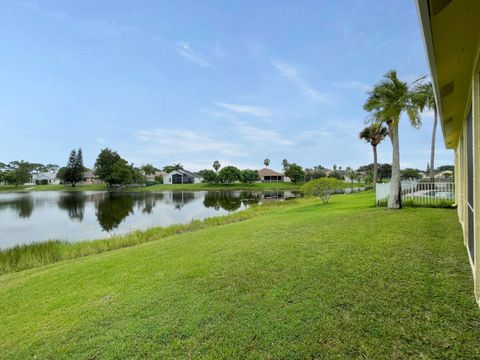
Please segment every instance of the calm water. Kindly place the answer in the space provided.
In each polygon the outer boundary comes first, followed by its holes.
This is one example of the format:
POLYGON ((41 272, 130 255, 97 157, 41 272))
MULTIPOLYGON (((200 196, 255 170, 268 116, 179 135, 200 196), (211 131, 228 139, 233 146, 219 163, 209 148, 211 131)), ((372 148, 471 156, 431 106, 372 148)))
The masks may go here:
POLYGON ((156 226, 164 226, 189 222, 193 219, 203 219, 209 217, 222 215, 243 209, 250 205, 264 201, 288 198, 296 195, 289 191, 276 192, 226 191, 191 192, 181 191, 151 192, 120 193, 96 192, 41 192, 0 194, 0 248, 6 248, 20 244, 56 239, 72 241, 106 238, 113 235, 124 234, 133 230, 141 230, 156 226))

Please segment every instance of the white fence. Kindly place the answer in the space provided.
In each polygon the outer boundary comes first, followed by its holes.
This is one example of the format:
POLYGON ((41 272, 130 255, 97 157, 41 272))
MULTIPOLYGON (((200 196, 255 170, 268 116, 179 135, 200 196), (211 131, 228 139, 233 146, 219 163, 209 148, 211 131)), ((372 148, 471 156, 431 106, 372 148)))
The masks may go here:
MULTIPOLYGON (((416 204, 425 206, 442 204, 445 203, 454 203, 455 199, 455 190, 453 182, 431 182, 409 181, 401 181, 402 194, 402 198, 404 202, 412 201, 416 204)), ((376 203, 379 205, 388 201, 390 187, 390 183, 380 183, 376 185, 376 203)))

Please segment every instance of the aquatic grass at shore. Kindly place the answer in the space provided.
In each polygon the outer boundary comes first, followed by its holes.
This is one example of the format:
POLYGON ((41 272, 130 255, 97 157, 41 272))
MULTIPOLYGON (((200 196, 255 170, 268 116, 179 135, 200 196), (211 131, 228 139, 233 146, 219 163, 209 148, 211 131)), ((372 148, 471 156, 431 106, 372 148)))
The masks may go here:
POLYGON ((153 241, 177 234, 196 231, 212 227, 246 220, 270 211, 274 208, 286 206, 295 203, 294 199, 287 202, 271 202, 252 206, 247 209, 227 215, 207 218, 203 220, 194 220, 186 224, 178 224, 165 227, 156 227, 143 231, 134 231, 125 235, 114 236, 106 239, 91 240, 76 242, 71 242, 59 240, 51 240, 29 244, 18 245, 0 251, 0 274, 15 272, 62 261, 101 253, 153 241))

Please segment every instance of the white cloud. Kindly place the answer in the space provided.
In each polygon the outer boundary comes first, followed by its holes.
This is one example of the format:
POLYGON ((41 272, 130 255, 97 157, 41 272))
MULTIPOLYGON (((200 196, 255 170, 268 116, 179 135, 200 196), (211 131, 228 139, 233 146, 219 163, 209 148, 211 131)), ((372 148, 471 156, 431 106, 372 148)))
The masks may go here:
POLYGON ((217 102, 216 105, 223 108, 234 112, 246 114, 257 117, 268 117, 272 116, 272 112, 268 109, 263 107, 251 106, 235 104, 219 102, 217 102))
POLYGON ((203 55, 196 51, 192 49, 192 47, 187 43, 180 43, 176 50, 179 54, 189 61, 199 66, 204 67, 212 67, 211 63, 207 61, 203 55))
POLYGON ((196 154, 200 152, 211 152, 231 156, 245 156, 246 154, 238 144, 227 142, 219 141, 208 135, 195 132, 190 130, 174 129, 153 129, 149 130, 141 130, 136 132, 135 137, 140 141, 149 145, 145 152, 163 155, 183 153, 196 154))
POLYGON ((330 138, 334 138, 336 134, 332 131, 311 130, 310 130, 306 131, 302 131, 298 136, 300 139, 311 139, 330 138))
POLYGON ((361 93, 365 93, 371 90, 372 86, 369 85, 361 82, 355 81, 351 80, 353 81, 344 82, 340 82, 334 83, 335 86, 343 89, 352 90, 357 90, 363 92, 361 93))
POLYGON ((293 145, 294 141, 286 138, 277 132, 273 130, 269 130, 246 124, 240 123, 236 125, 236 130, 243 138, 263 146, 271 147, 272 146, 284 146, 293 145))
POLYGON ((237 118, 237 117, 231 114, 219 111, 214 111, 206 110, 206 111, 208 114, 218 118, 223 118, 231 120, 236 120, 237 118))
POLYGON ((320 92, 316 90, 305 81, 300 75, 298 69, 294 66, 283 61, 275 61, 271 64, 277 69, 281 76, 287 79, 302 90, 305 94, 314 99, 319 101, 328 103, 331 102, 330 96, 328 94, 320 92))

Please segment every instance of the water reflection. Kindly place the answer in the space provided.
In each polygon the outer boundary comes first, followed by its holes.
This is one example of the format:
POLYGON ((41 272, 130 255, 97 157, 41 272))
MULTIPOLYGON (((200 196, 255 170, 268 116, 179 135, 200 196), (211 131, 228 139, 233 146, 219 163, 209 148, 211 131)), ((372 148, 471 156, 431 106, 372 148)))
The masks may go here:
POLYGON ((18 197, 14 197, 8 198, 3 201, 0 201, 0 212, 4 211, 8 209, 13 211, 21 218, 29 218, 33 212, 34 204, 33 198, 28 194, 22 194, 18 197))
POLYGON ((100 199, 96 205, 96 215, 99 223, 103 230, 110 231, 118 227, 123 220, 129 215, 133 213, 134 200, 133 197, 115 193, 108 193, 101 199, 100 199))
POLYGON ((219 209, 223 209, 229 212, 235 211, 241 208, 243 204, 246 207, 250 205, 255 204, 260 202, 262 198, 262 194, 258 192, 244 191, 211 191, 205 195, 203 203, 205 207, 210 208, 219 209))
POLYGON ((55 239, 73 241, 103 238, 136 230, 140 230, 155 226, 165 226, 181 223, 186 223, 192 220, 221 215, 243 209, 253 204, 293 196, 288 192, 218 191, 207 192, 165 191, 152 193, 148 192, 117 193, 99 192, 40 192, 0 194, 0 248, 5 248, 21 243, 27 243, 55 239))
POLYGON ((73 193, 69 194, 63 194, 59 197, 58 202, 58 207, 63 210, 67 212, 70 219, 73 219, 81 221, 83 220, 85 207, 86 197, 83 193, 73 193))

